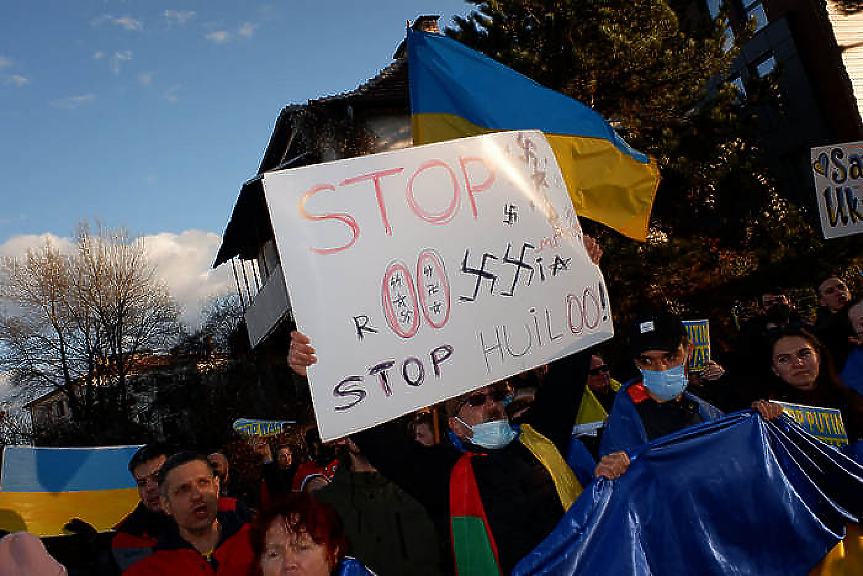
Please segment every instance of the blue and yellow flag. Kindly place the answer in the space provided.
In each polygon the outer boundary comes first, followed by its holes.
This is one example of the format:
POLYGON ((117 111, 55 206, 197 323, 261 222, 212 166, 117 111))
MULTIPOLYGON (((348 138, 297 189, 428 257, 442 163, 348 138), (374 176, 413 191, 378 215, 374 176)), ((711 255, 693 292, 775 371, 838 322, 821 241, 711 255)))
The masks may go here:
POLYGON ((631 148, 600 115, 574 99, 549 89, 452 39, 439 34, 408 30, 409 83, 414 145, 418 145, 501 131, 534 129, 543 131, 554 151, 577 214, 604 224, 635 240, 645 240, 651 210, 659 180, 658 167, 649 157, 631 148))
POLYGON ((110 529, 135 507, 139 499, 135 483, 128 471, 128 462, 140 446, 99 447, 93 448, 51 448, 16 446, 6 446, 3 452, 2 471, 0 475, 0 529, 11 531, 27 531, 40 536, 62 535, 63 525, 73 518, 80 518, 100 531, 110 529))

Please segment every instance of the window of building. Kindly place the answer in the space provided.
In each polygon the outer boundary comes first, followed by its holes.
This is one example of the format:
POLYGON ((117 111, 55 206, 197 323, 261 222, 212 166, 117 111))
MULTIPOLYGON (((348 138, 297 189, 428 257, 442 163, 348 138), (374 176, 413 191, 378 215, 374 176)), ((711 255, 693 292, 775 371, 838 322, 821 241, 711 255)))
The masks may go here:
POLYGON ((755 19, 756 25, 755 32, 759 31, 769 23, 761 0, 741 0, 743 10, 744 18, 747 22, 753 18, 755 19))
POLYGON ((743 101, 746 97, 746 89, 742 78, 738 75, 733 77, 729 78, 729 82, 737 89, 738 93, 738 101, 743 101))
POLYGON ((707 0, 707 6, 709 14, 712 19, 716 19, 717 18, 722 4, 721 0, 707 0))
POLYGON ((774 55, 770 54, 757 61, 754 66, 757 77, 762 78, 774 71, 776 64, 774 55))
MULTIPOLYGON (((734 46, 735 40, 735 36, 733 32, 729 21, 726 19, 723 24, 724 26, 724 36, 722 48, 724 52, 728 52, 734 46)), ((722 5, 722 0, 707 0, 707 6, 711 19, 715 20, 719 17, 719 13, 722 5)))

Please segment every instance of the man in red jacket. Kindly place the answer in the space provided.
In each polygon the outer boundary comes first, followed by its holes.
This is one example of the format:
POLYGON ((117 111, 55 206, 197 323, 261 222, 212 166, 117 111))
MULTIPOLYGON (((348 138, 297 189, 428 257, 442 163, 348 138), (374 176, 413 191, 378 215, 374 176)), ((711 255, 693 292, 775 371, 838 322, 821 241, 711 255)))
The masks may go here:
POLYGON ((159 472, 159 490, 162 508, 176 523, 161 532, 153 554, 133 565, 126 573, 130 576, 163 575, 178 574, 223 575, 246 574, 254 560, 250 542, 246 515, 240 509, 226 510, 219 503, 219 482, 205 456, 188 452, 181 452, 167 459, 159 472))

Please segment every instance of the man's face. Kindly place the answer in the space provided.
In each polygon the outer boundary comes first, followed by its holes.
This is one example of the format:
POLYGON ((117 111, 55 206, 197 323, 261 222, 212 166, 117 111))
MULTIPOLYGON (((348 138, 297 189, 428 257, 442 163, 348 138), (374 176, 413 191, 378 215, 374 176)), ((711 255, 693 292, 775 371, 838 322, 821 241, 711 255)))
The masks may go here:
POLYGON ((848 311, 848 317, 853 330, 856 334, 856 340, 858 345, 863 345, 863 300, 861 302, 851 307, 848 311))
MULTIPOLYGON (((504 400, 510 395, 506 385, 494 384, 475 390, 462 398, 462 402, 455 414, 465 424, 470 426, 507 418, 504 408, 504 400)), ((451 427, 458 435, 461 427, 457 426, 453 427, 451 422, 451 427)))
POLYGON ((194 460, 177 467, 170 471, 165 479, 165 484, 161 501, 163 510, 175 520, 180 528, 190 532, 201 532, 211 527, 216 518, 218 507, 219 481, 213 474, 211 469, 204 461, 194 460))
POLYGON ((415 440, 422 445, 428 447, 434 445, 434 434, 429 424, 425 422, 421 422, 416 425, 415 440))
POLYGON ((133 469, 133 476, 135 480, 140 499, 144 506, 152 512, 162 513, 158 488, 157 476, 158 472, 166 460, 166 455, 161 455, 157 457, 140 464, 133 469))
POLYGON ((605 393, 609 390, 610 382, 609 370, 603 359, 600 356, 592 355, 587 380, 587 384, 591 390, 596 392, 605 393))
POLYGON ((820 304, 827 307, 831 313, 837 312, 850 301, 850 292, 846 284, 840 279, 834 276, 827 279, 819 285, 818 291, 820 304))
POLYGON ((277 453, 277 465, 279 469, 286 470, 290 468, 292 463, 292 451, 288 448, 280 448, 277 453))
POLYGON ((688 357, 689 345, 680 344, 675 351, 659 350, 654 349, 644 351, 635 359, 635 363, 638 368, 643 370, 660 371, 668 370, 683 365, 686 361, 688 357))

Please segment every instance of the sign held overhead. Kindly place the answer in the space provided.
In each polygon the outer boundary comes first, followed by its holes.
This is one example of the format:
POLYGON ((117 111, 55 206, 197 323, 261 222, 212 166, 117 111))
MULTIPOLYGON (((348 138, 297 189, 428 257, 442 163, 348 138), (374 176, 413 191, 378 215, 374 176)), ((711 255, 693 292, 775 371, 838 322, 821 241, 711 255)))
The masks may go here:
POLYGON ((264 188, 297 327, 310 337, 320 362, 308 369, 312 398, 322 438, 329 441, 533 368, 610 338, 613 334, 610 305, 601 271, 587 256, 580 226, 550 146, 541 132, 523 131, 488 135, 266 174, 264 188))

